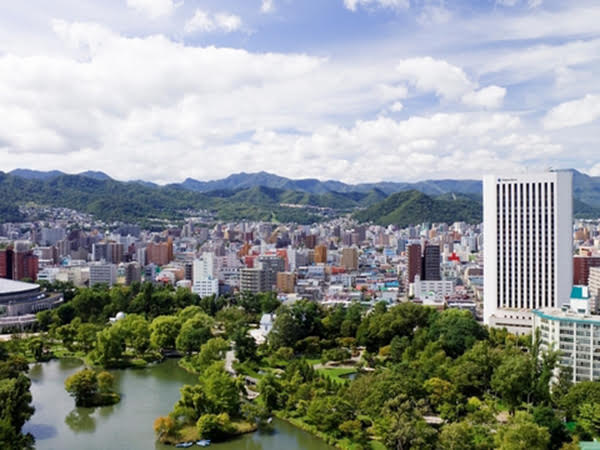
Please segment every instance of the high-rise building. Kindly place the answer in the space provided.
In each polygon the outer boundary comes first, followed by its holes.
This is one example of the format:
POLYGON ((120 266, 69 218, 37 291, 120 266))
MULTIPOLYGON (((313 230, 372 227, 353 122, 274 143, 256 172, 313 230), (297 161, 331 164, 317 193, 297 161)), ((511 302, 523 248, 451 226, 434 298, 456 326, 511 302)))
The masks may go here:
POLYGON ((201 297, 205 297, 219 294, 219 282, 216 276, 216 259, 214 254, 206 252, 198 259, 194 260, 193 267, 193 278, 192 291, 201 297))
POLYGON ((146 256, 147 262, 161 266, 166 265, 173 260, 173 241, 170 236, 166 242, 156 243, 151 243, 147 245, 146 252, 146 256))
POLYGON ((284 293, 294 293, 295 289, 295 281, 296 277, 293 272, 278 272, 277 275, 277 291, 284 293))
POLYGON ((139 264, 135 262, 132 262, 125 265, 125 284, 128 286, 135 282, 141 282, 141 268, 139 264))
POLYGON ((0 253, 0 276, 18 281, 26 279, 36 281, 38 272, 39 260, 38 256, 34 254, 31 249, 31 242, 27 241, 15 241, 14 249, 6 249, 0 253))
POLYGON ((538 174, 517 175, 507 178, 488 176, 484 177, 484 322, 490 326, 503 327, 514 333, 530 333, 533 309, 559 307, 569 301, 573 277, 572 246, 572 218, 573 214, 572 177, 571 172, 549 172, 538 174))
POLYGON ((408 264, 407 262, 408 276, 408 283, 413 283, 416 275, 422 276, 421 269, 422 271, 422 262, 421 245, 414 243, 407 246, 408 264))
POLYGON ((268 291, 267 286, 266 275, 266 271, 262 269, 258 268, 242 268, 240 276, 240 290, 243 292, 257 293, 264 292, 268 291))
POLYGON ((344 248, 342 250, 341 265, 347 270, 358 270, 358 250, 355 248, 344 248))
POLYGON ((327 262, 327 246, 323 245, 317 245, 315 248, 314 259, 315 263, 320 264, 318 263, 326 264, 327 262))
POLYGON ((260 262, 260 267, 264 270, 265 274, 266 290, 269 291, 275 288, 277 283, 277 273, 285 271, 285 261, 281 258, 277 256, 263 255, 258 258, 259 264, 260 262))
POLYGON ((596 256, 590 256, 578 255, 573 257, 573 285, 588 285, 588 280, 591 267, 600 267, 600 257, 596 256))
POLYGON ((440 266, 441 262, 440 249, 439 245, 425 245, 423 257, 422 262, 422 270, 421 272, 423 281, 437 281, 441 280, 440 266))
POLYGON ((304 240, 306 248, 313 249, 315 248, 317 240, 317 237, 314 235, 307 235, 304 240))
POLYGON ((600 267, 590 267, 589 272, 588 283, 589 291, 593 304, 592 308, 592 312, 598 313, 600 309, 600 267))
POLYGON ((12 248, 6 248, 4 249, 0 249, 0 278, 12 279, 13 275, 13 266, 14 252, 12 248))

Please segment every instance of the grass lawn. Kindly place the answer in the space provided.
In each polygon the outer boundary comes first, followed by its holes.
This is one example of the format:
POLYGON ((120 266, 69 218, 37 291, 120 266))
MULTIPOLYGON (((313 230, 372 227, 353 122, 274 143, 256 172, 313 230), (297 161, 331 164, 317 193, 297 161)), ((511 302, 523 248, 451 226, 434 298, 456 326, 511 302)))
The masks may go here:
POLYGON ((348 378, 343 377, 357 372, 357 368, 324 368, 322 369, 317 369, 317 372, 321 373, 331 378, 335 381, 341 383, 348 381, 348 378))
MULTIPOLYGON (((202 437, 198 432, 196 426, 192 425, 184 427, 180 430, 178 439, 171 441, 170 439, 165 443, 172 444, 183 442, 196 441, 202 439, 202 437)), ((231 437, 232 437, 253 432, 257 430, 257 426, 248 422, 244 421, 236 421, 238 420, 230 422, 233 427, 234 431, 231 437)))

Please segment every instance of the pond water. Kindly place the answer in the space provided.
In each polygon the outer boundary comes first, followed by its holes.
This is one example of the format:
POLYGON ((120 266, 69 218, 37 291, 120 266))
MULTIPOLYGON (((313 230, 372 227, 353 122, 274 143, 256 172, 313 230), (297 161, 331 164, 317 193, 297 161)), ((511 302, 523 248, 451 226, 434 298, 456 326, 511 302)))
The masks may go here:
MULTIPOLYGON (((179 397, 179 389, 185 384, 194 384, 197 378, 178 367, 176 360, 171 360, 143 369, 133 369, 110 371, 115 377, 115 388, 122 396, 121 402, 114 406, 95 408, 76 408, 73 400, 64 389, 64 379, 83 367, 82 361, 67 359, 32 365, 30 372, 33 400, 36 411, 24 428, 24 432, 31 432, 36 438, 36 450, 73 450, 77 449, 96 450, 112 449, 133 450, 165 450, 175 448, 156 443, 152 427, 155 417, 167 415, 179 397)), ((213 444, 209 447, 220 450, 244 449, 249 450, 277 450, 281 449, 300 450, 323 450, 332 448, 319 439, 280 420, 274 420, 274 433, 254 433, 242 436, 226 443, 213 444)))

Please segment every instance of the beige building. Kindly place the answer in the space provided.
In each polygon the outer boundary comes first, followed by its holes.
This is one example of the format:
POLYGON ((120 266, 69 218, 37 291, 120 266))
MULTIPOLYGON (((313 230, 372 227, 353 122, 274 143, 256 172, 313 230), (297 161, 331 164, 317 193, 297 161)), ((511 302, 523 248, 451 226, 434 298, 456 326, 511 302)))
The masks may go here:
POLYGON ((341 266, 348 270, 358 270, 358 250, 355 248, 344 248, 342 251, 341 266))
POLYGON ((278 272, 277 275, 277 291, 284 293, 295 293, 295 284, 296 278, 294 273, 290 272, 278 272))

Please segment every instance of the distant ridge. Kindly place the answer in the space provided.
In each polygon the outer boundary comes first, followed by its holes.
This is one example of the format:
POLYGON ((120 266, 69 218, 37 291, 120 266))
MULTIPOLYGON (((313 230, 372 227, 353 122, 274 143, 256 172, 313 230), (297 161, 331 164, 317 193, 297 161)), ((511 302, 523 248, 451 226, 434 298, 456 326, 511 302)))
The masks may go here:
MULTIPOLYGON (((182 183, 163 186, 144 180, 124 182, 113 179, 103 172, 89 171, 76 175, 69 175, 57 170, 45 172, 25 169, 17 169, 8 174, 0 173, 0 221, 18 221, 21 217, 18 206, 31 201, 41 204, 67 207, 91 213, 104 220, 141 220, 149 218, 181 219, 184 210, 210 209, 219 220, 272 220, 311 223, 322 219, 333 210, 335 214, 352 213, 360 221, 388 224, 417 223, 421 221, 479 221, 481 216, 482 182, 475 180, 431 180, 412 183, 383 182, 352 185, 336 181, 322 181, 311 179, 294 180, 264 172, 252 174, 241 173, 219 180, 205 182, 189 179, 182 183), (318 208, 331 210, 324 213, 318 208)), ((580 218, 600 218, 600 177, 591 177, 571 169, 574 177, 574 214, 580 218)))

